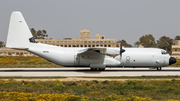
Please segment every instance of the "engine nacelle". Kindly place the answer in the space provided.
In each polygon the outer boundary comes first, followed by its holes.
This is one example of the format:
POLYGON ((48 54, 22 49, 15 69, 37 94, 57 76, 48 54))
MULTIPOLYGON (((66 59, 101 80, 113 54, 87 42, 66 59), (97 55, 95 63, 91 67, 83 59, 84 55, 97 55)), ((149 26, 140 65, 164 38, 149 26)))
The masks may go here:
POLYGON ((101 54, 108 55, 114 57, 120 54, 120 50, 118 50, 114 48, 109 48, 101 50, 100 51, 101 54))

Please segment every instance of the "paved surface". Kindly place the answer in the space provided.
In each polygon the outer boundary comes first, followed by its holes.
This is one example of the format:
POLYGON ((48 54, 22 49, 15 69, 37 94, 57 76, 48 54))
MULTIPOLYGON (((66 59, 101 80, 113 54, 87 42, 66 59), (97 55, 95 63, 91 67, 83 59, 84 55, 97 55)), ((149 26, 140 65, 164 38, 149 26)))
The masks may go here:
POLYGON ((106 70, 104 71, 92 71, 88 68, 0 68, 0 75, 1 77, 6 76, 18 76, 35 77, 52 76, 58 76, 75 77, 83 77, 81 76, 86 77, 99 77, 116 76, 166 76, 170 75, 172 76, 179 75, 180 77, 180 68, 169 67, 165 67, 164 69, 163 67, 161 71, 157 71, 156 69, 142 68, 106 68, 106 70))

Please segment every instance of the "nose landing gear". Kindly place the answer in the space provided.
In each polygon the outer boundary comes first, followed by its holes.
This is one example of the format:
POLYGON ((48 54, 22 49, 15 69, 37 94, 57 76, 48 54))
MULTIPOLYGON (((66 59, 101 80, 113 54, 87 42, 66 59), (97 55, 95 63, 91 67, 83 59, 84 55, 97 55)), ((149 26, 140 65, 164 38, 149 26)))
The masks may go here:
POLYGON ((156 67, 159 72, 162 68, 160 67, 156 67))

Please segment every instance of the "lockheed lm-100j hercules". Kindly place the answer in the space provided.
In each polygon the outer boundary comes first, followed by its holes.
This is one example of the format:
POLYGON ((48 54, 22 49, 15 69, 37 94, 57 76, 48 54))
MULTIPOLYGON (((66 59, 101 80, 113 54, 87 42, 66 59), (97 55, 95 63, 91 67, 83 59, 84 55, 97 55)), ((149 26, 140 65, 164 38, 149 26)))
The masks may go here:
POLYGON ((76 47, 69 48, 71 47, 62 47, 44 44, 35 42, 35 41, 24 18, 21 13, 22 12, 16 11, 11 14, 11 15, 8 33, 6 47, 21 50, 25 50, 56 64, 67 67, 90 67, 91 70, 105 70, 106 67, 154 67, 158 69, 156 70, 161 70, 162 65, 163 66, 168 66, 174 63, 176 63, 176 59, 175 58, 170 56, 166 51, 162 49, 152 48, 122 48, 122 44, 120 48, 100 47, 86 47, 82 48, 76 47))

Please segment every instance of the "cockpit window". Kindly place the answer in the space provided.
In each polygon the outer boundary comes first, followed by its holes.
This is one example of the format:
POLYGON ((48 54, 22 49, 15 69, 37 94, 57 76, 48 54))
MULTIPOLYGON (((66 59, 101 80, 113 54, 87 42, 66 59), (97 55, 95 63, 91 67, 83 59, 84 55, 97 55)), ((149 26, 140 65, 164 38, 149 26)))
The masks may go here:
POLYGON ((168 54, 168 52, 164 50, 163 51, 162 49, 161 54, 166 55, 164 54, 168 54))

